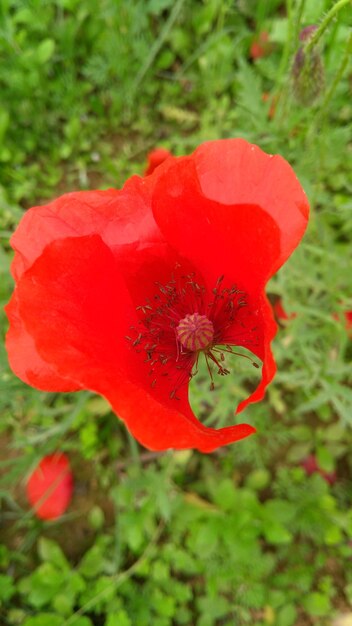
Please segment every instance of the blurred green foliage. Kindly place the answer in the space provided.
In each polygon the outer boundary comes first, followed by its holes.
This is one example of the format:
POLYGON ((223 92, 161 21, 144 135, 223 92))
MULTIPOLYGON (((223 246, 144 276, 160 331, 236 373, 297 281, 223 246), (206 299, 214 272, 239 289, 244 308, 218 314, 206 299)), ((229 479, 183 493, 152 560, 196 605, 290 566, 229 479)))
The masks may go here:
MULTIPOLYGON (((295 101, 290 69, 299 46, 298 33, 306 25, 318 24, 335 3, 329 0, 172 0, 2 0, 0 14, 0 310, 11 292, 9 236, 25 208, 70 189, 118 186, 132 173, 142 172, 147 151, 160 144, 181 155, 207 139, 241 135, 269 152, 279 152, 292 163, 312 202, 312 219, 303 244, 270 284, 270 290, 295 317, 283 322, 273 347, 279 370, 264 402, 246 409, 246 419, 257 427, 258 435, 207 457, 190 451, 157 455, 139 449, 102 399, 89 394, 43 394, 24 385, 8 370, 4 347, 0 345, 0 442, 9 452, 1 462, 0 624, 6 626, 190 626, 330 626, 335 613, 348 612, 352 602, 351 423, 352 419, 351 362, 352 350, 344 313, 352 309, 350 250, 352 234, 351 63, 343 63, 351 36, 351 10, 347 5, 330 24, 319 43, 326 81, 319 97, 310 108, 295 101), (24 479, 42 456, 57 449, 66 449, 72 460, 76 486, 74 501, 66 516, 54 523, 41 523, 29 511, 23 495, 24 479), (267 56, 251 59, 251 44, 263 30, 269 33, 270 48, 267 56), (321 470, 308 477, 302 463, 313 454, 321 470), (336 472, 331 486, 322 472, 336 472)), ((204 371, 191 384, 191 403, 204 422, 219 427, 234 421, 233 411, 254 381, 256 371, 242 358, 231 363, 233 373, 212 393, 204 371)), ((7 328, 4 313, 0 313, 2 335, 7 328)))

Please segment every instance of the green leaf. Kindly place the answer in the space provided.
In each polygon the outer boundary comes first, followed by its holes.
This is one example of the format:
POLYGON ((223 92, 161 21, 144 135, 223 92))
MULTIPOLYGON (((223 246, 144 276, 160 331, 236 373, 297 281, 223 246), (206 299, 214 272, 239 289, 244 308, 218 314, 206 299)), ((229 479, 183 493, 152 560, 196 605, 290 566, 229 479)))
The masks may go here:
POLYGON ((132 626, 132 623, 126 612, 123 610, 119 610, 121 611, 110 613, 108 616, 105 622, 104 626, 132 626))
POLYGON ((331 453, 326 446, 317 446, 317 459, 319 467, 326 472, 330 472, 334 470, 335 466, 335 462, 333 457, 331 453))
POLYGON ((316 617, 330 615, 331 613, 331 605, 329 597, 318 592, 314 592, 307 595, 302 601, 303 606, 310 615, 316 617))
POLYGON ((63 615, 67 615, 72 611, 74 603, 74 595, 67 593, 58 593, 54 598, 52 602, 53 607, 59 614, 63 615))
POLYGON ((236 489, 234 483, 229 478, 224 478, 216 487, 214 495, 214 502, 221 508, 226 511, 230 510, 234 508, 237 501, 236 489))
POLYGON ((42 41, 39 45, 36 51, 36 58, 40 64, 44 64, 49 61, 53 54, 55 49, 55 41, 49 38, 42 41))
POLYGON ((268 500, 265 504, 265 514, 273 520, 279 522, 286 524, 292 520, 296 513, 296 509, 295 505, 282 499, 274 499, 268 500))
POLYGON ((62 572, 49 562, 46 562, 37 568, 33 574, 25 579, 27 586, 29 583, 29 589, 27 592, 21 585, 20 590, 23 593, 28 594, 28 600, 35 608, 40 608, 50 603, 56 594, 60 592, 65 580, 62 572))
POLYGON ((44 537, 41 537, 38 542, 38 553, 42 561, 47 561, 51 563, 61 569, 66 570, 70 567, 68 562, 61 548, 57 543, 52 540, 48 539, 44 537))
POLYGON ((103 510, 98 506, 94 506, 90 511, 88 516, 89 522, 91 526, 94 530, 99 530, 103 527, 105 520, 105 518, 103 510))
POLYGON ((62 626, 62 618, 56 614, 52 613, 41 613, 33 617, 28 618, 23 622, 22 626, 62 626))
POLYGON ((255 490, 261 490, 268 486, 270 482, 271 476, 269 471, 263 468, 264 469, 258 469, 251 472, 248 476, 246 480, 246 486, 255 490))
POLYGON ((340 544, 343 540, 343 534, 341 530, 338 526, 334 525, 333 525, 326 530, 324 536, 324 542, 328 545, 335 545, 340 544))
POLYGON ((2 108, 0 108, 0 141, 2 141, 5 135, 7 129, 9 125, 10 118, 9 113, 8 111, 2 108))
POLYGON ((292 604, 288 604, 283 607, 278 611, 277 616, 277 626, 293 626, 296 624, 297 612, 295 608, 292 604))
POLYGON ((79 567, 79 573, 88 578, 95 578, 98 574, 102 572, 104 568, 104 555, 101 546, 96 544, 86 552, 81 561, 79 567))
POLYGON ((93 626, 91 619, 86 616, 78 616, 73 623, 72 621, 72 626, 93 626))
POLYGON ((264 530, 264 535, 266 539, 269 543, 276 544, 286 544, 292 542, 292 535, 284 526, 277 522, 266 523, 264 530))
POLYGON ((15 586, 12 577, 11 577, 7 575, 1 575, 0 573, 0 607, 3 601, 4 602, 5 602, 11 598, 14 594, 16 590, 15 591, 15 586))
POLYGON ((173 5, 174 1, 175 0, 150 0, 148 4, 148 12, 149 12, 154 15, 159 15, 166 9, 167 9, 173 5))

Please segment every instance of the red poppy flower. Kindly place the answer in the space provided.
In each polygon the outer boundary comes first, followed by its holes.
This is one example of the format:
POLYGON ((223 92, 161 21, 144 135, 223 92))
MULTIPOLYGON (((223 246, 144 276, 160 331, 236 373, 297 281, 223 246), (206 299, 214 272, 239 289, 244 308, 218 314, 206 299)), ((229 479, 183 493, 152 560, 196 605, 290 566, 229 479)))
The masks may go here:
POLYGON ((250 47, 250 58, 254 60, 267 56, 271 53, 272 49, 272 45, 269 40, 269 34, 265 31, 261 31, 253 40, 250 47))
POLYGON ((316 457, 312 454, 307 457, 303 460, 301 464, 305 471, 308 476, 309 476, 315 473, 319 473, 326 482, 331 485, 335 483, 337 479, 336 472, 332 471, 333 472, 328 472, 320 468, 316 457))
POLYGON ((352 338, 352 311, 346 311, 344 312, 345 322, 345 328, 347 333, 350 338, 352 338))
POLYGON ((153 173, 156 168, 168 158, 172 156, 170 152, 163 148, 156 148, 147 155, 147 167, 145 171, 145 175, 149 175, 153 173))
MULTIPOLYGON (((342 312, 344 327, 346 331, 348 338, 352 339, 352 311, 347 310, 342 312)), ((341 312, 340 314, 336 313, 333 313, 333 318, 338 321, 341 321, 341 312)))
POLYGON ((71 500, 73 488, 73 477, 70 468, 69 460, 65 454, 61 453, 56 453, 44 457, 29 478, 26 487, 27 498, 33 508, 35 513, 40 519, 47 520, 55 519, 64 514, 71 500))
POLYGON ((293 312, 288 314, 284 307, 282 301, 280 297, 274 302, 273 307, 275 318, 278 322, 287 322, 290 320, 294 319, 297 315, 297 314, 293 312))
POLYGON ((198 359, 205 358, 214 385, 219 376, 229 374, 227 361, 235 346, 247 347, 262 363, 262 378, 256 390, 238 406, 237 413, 250 403, 261 399, 276 370, 270 345, 277 328, 264 288, 269 279, 285 261, 300 241, 309 218, 307 199, 292 169, 282 157, 269 155, 240 138, 204 143, 189 157, 169 158, 145 179, 134 175, 121 190, 70 193, 45 206, 33 208, 26 213, 11 240, 16 252, 12 268, 17 287, 6 310, 11 324, 7 337, 7 347, 12 368, 23 381, 42 390, 57 391, 92 390, 105 396, 136 438, 149 449, 195 448, 205 453, 254 433, 252 425, 240 424, 217 430, 204 427, 195 417, 188 400, 188 382, 196 373, 198 359))

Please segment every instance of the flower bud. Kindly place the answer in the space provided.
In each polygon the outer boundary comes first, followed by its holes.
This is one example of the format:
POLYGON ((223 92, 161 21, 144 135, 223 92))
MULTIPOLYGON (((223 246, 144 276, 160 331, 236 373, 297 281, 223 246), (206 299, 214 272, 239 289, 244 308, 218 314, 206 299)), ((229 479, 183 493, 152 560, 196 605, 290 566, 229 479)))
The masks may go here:
POLYGON ((304 45, 299 48, 294 58, 292 69, 293 89, 294 95, 297 101, 303 105, 311 105, 316 101, 323 89, 324 85, 324 67, 320 49, 316 46, 307 51, 307 45, 316 29, 316 26, 312 25, 303 29, 299 36, 300 41, 304 42, 304 45))

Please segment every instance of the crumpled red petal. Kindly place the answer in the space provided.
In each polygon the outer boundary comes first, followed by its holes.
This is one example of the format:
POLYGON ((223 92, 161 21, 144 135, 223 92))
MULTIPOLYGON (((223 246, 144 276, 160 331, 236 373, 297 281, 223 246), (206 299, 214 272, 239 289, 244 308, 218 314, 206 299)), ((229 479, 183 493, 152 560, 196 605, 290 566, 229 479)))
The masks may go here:
POLYGON ((29 478, 26 487, 26 492, 28 500, 34 510, 36 516, 44 520, 53 520, 62 516, 68 508, 72 497, 73 487, 73 477, 70 467, 69 458, 63 453, 59 452, 44 457, 29 478))
POLYGON ((35 339, 38 352, 55 370, 58 375, 76 381, 79 385, 104 395, 135 437, 145 446, 156 451, 171 448, 197 448, 204 452, 209 452, 220 446, 245 437, 254 432, 254 427, 244 424, 218 430, 207 428, 199 423, 190 408, 187 396, 187 386, 180 394, 180 400, 176 403, 170 399, 169 389, 160 384, 152 391, 143 360, 130 348, 124 334, 133 322, 137 322, 136 311, 119 270, 117 260, 98 235, 86 237, 61 239, 49 245, 33 265, 22 276, 17 286, 20 303, 20 311, 26 327, 35 339), (41 306, 45 296, 46 307, 41 306))

